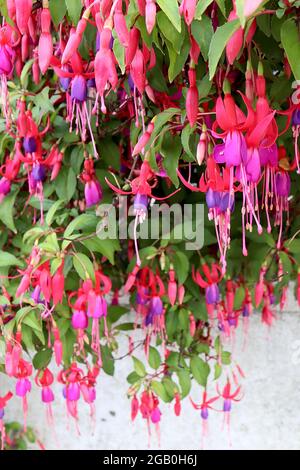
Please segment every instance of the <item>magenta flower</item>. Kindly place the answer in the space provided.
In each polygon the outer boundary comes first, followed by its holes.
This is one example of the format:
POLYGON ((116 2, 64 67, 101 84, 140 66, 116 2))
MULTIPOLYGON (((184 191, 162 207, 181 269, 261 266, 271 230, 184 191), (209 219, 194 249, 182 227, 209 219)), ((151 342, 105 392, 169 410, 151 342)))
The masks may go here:
POLYGON ((103 196, 103 192, 100 184, 96 179, 92 179, 94 180, 88 181, 85 185, 85 193, 86 207, 90 207, 97 204, 101 201, 103 196))

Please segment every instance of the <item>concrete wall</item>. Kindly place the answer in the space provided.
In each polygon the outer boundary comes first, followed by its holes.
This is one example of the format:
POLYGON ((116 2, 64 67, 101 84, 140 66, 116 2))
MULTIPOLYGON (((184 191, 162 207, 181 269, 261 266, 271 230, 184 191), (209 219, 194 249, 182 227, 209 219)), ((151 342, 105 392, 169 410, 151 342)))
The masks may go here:
MULTIPOLYGON (((241 352, 242 330, 237 333, 235 355, 247 375, 244 385, 245 396, 242 401, 234 406, 231 425, 231 436, 232 446, 230 446, 228 434, 222 431, 222 413, 212 413, 209 422, 210 430, 205 449, 300 449, 300 376, 299 372, 300 356, 300 315, 296 305, 290 298, 286 313, 279 313, 274 326, 269 330, 261 324, 259 315, 254 315, 251 322, 247 351, 241 352)), ((35 389, 30 395, 28 422, 38 430, 40 437, 48 449, 58 448, 58 441, 61 449, 105 449, 109 450, 146 449, 148 440, 145 422, 139 417, 133 425, 130 421, 130 407, 126 395, 127 386, 126 378, 131 366, 131 360, 117 362, 115 379, 103 374, 98 385, 97 415, 95 430, 91 425, 87 406, 82 406, 80 413, 80 437, 76 432, 73 422, 68 425, 60 388, 55 388, 58 399, 55 408, 57 439, 54 439, 52 431, 48 428, 45 416, 44 407, 40 402, 39 395, 40 391, 35 389)), ((201 421, 198 414, 186 399, 181 417, 175 418, 172 408, 162 404, 163 417, 161 427, 161 449, 167 450, 182 449, 201 449, 201 421)), ((18 399, 14 399, 7 412, 7 418, 22 420, 21 404, 18 399)), ((8 380, 0 375, 0 392, 6 391, 9 385, 8 380)), ((193 397, 198 403, 200 399, 199 388, 194 387, 193 397)), ((158 448, 154 435, 150 445, 152 449, 158 448)))

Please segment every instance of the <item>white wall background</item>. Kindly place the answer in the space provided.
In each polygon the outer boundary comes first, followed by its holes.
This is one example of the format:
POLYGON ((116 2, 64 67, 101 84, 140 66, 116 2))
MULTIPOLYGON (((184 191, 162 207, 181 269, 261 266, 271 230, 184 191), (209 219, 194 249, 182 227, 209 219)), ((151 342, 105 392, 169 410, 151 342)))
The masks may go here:
MULTIPOLYGON (((212 413, 209 422, 210 430, 205 449, 275 449, 279 450, 300 449, 300 311, 294 302, 290 299, 285 313, 279 313, 274 326, 269 330, 261 324, 259 315, 253 315, 251 322, 248 346, 245 352, 240 352, 242 340, 242 329, 239 330, 235 355, 247 376, 244 385, 245 396, 241 402, 235 405, 232 413, 231 434, 232 446, 230 446, 227 433, 222 431, 222 414, 212 413)), ((130 404, 126 396, 127 385, 126 376, 131 370, 131 360, 117 361, 115 378, 111 378, 103 374, 99 380, 98 389, 96 428, 92 429, 87 405, 82 405, 80 412, 80 437, 76 432, 73 422, 68 425, 60 387, 56 387, 55 415, 57 438, 56 440, 46 421, 44 407, 40 400, 40 390, 35 390, 30 394, 28 422, 37 429, 40 437, 47 449, 57 449, 59 441, 61 449, 127 450, 146 449, 148 442, 146 424, 139 416, 133 425, 130 420, 130 404)), ((161 425, 161 450, 201 449, 201 419, 188 400, 184 401, 181 417, 175 418, 172 407, 162 404, 163 417, 161 425)), ((6 413, 7 420, 22 419, 21 402, 14 398, 6 413)), ((9 382, 1 373, 0 378, 0 396, 9 388, 9 382)), ((199 388, 195 387, 193 394, 195 401, 200 402, 199 388)), ((151 444, 152 449, 158 448, 154 435, 151 444)))

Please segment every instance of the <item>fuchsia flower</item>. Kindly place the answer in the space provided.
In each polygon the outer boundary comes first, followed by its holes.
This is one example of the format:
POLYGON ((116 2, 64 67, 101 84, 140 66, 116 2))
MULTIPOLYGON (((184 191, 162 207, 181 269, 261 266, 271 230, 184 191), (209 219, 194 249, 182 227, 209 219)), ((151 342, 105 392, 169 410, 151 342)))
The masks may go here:
POLYGON ((112 31, 113 25, 110 17, 105 23, 102 31, 98 31, 101 33, 100 40, 100 46, 99 50, 96 54, 94 68, 95 66, 95 76, 97 92, 99 94, 101 101, 101 109, 104 114, 107 112, 104 100, 104 93, 106 88, 109 83, 114 91, 118 83, 118 78, 116 70, 116 61, 110 46, 112 35, 112 31))
POLYGON ((120 42, 124 47, 128 47, 129 41, 129 34, 124 15, 122 9, 122 0, 118 0, 113 19, 114 23, 114 27, 117 34, 120 42))
POLYGON ((225 273, 226 265, 226 254, 229 247, 230 239, 230 216, 235 207, 235 198, 234 193, 241 188, 235 186, 236 180, 230 168, 223 168, 221 171, 219 166, 213 157, 209 156, 206 163, 206 171, 202 175, 199 182, 198 187, 194 186, 183 177, 179 170, 177 170, 178 177, 187 188, 194 192, 202 192, 206 193, 206 201, 209 211, 209 219, 215 221, 215 226, 218 243, 221 255, 221 262, 223 266, 223 270, 225 273))
POLYGON ((72 323, 73 328, 78 331, 78 343, 81 351, 83 350, 85 338, 84 331, 88 326, 88 318, 93 318, 92 331, 92 349, 97 353, 99 366, 102 365, 100 344, 99 331, 99 320, 103 318, 104 322, 105 335, 108 337, 108 331, 106 319, 107 315, 107 302, 105 297, 111 290, 112 284, 110 279, 99 270, 95 271, 95 287, 93 287, 93 282, 89 279, 83 283, 82 287, 73 292, 69 296, 69 304, 73 310, 72 323), (73 306, 71 300, 75 295, 77 298, 73 306))
POLYGON ((223 404, 224 420, 224 424, 226 424, 228 428, 228 432, 230 428, 230 415, 232 408, 232 403, 241 401, 242 398, 241 393, 241 386, 238 386, 234 392, 232 392, 232 386, 229 380, 229 378, 221 393, 217 385, 217 389, 220 397, 222 397, 224 401, 223 404))
POLYGON ((28 30, 28 26, 31 14, 32 8, 32 0, 15 0, 16 22, 19 30, 22 35, 26 34, 28 30))
MULTIPOLYGON (((116 187, 105 177, 105 180, 109 187, 118 194, 127 195, 133 194, 135 196, 134 200, 136 220, 135 221, 135 226, 134 235, 137 260, 137 266, 139 267, 141 263, 137 243, 137 227, 138 223, 142 223, 145 219, 147 213, 148 201, 149 197, 161 201, 171 197, 181 190, 179 189, 169 195, 164 197, 153 196, 152 191, 157 185, 157 180, 155 174, 151 168, 148 160, 143 160, 140 170, 140 175, 131 181, 131 192, 124 191, 116 187)), ((125 286, 126 291, 130 289, 130 286, 125 286)), ((145 145, 144 143, 140 145, 145 145)))
POLYGON ((60 372, 58 376, 58 381, 64 385, 63 391, 63 395, 66 400, 67 412, 75 419, 76 423, 78 419, 78 402, 82 394, 84 401, 90 405, 92 415, 93 417, 95 411, 93 404, 96 398, 95 386, 97 377, 99 373, 99 367, 94 367, 89 369, 87 375, 85 375, 82 369, 78 367, 76 362, 73 362, 69 368, 60 372))
POLYGON ((40 69, 42 74, 45 74, 48 69, 50 64, 53 51, 53 47, 51 31, 51 16, 50 12, 48 8, 43 8, 41 15, 41 30, 42 30, 39 41, 38 50, 38 60, 40 69))
POLYGON ((8 402, 13 396, 14 395, 10 392, 8 392, 4 397, 0 397, 0 424, 1 444, 1 450, 4 450, 5 438, 6 437, 5 432, 5 426, 3 422, 3 420, 5 412, 5 406, 6 408, 8 402))
MULTIPOLYGON (((244 41, 244 37, 245 35, 244 30, 241 26, 231 37, 229 41, 227 42, 226 47, 226 53, 227 59, 230 65, 232 65, 238 56, 243 47, 244 41)), ((250 27, 246 37, 246 44, 250 44, 256 31, 256 23, 254 20, 250 26, 250 27)), ((237 16, 235 1, 234 4, 234 9, 230 13, 228 19, 229 22, 238 19, 238 14, 237 16)))
POLYGON ((169 272, 169 273, 168 294, 170 302, 171 305, 174 306, 176 302, 177 294, 177 286, 175 272, 172 266, 169 272))
POLYGON ((84 170, 80 177, 85 184, 85 195, 86 205, 88 208, 101 202, 103 196, 103 192, 101 186, 99 182, 96 178, 94 167, 94 163, 92 159, 85 159, 84 166, 84 170))
POLYGON ((154 28, 156 20, 156 4, 155 0, 146 0, 145 17, 146 23, 146 27, 149 35, 150 34, 151 34, 154 28))
POLYGON ((161 420, 161 412, 159 408, 159 400, 153 392, 144 390, 141 396, 139 409, 142 416, 147 422, 149 439, 150 438, 151 432, 150 423, 154 424, 157 432, 159 442, 160 440, 159 424, 161 420))
POLYGON ((198 406, 190 397, 190 400, 194 408, 194 409, 202 411, 201 412, 202 426, 202 446, 203 448, 205 436, 206 438, 208 434, 208 427, 209 409, 213 409, 212 404, 219 400, 219 396, 214 397, 210 399, 208 399, 207 392, 208 391, 204 390, 202 399, 202 403, 198 406))
MULTIPOLYGON (((254 121, 254 114, 246 97, 242 96, 248 109, 248 116, 246 117, 240 109, 236 105, 230 93, 226 91, 225 96, 223 101, 221 97, 218 97, 216 105, 216 121, 213 128, 215 136, 224 139, 224 143, 215 147, 214 152, 214 158, 217 163, 226 163, 226 167, 238 167, 246 158, 246 154, 247 150, 246 143, 243 133, 254 121), (217 134, 216 130, 219 126, 224 132, 221 134, 217 134)), ((223 87, 227 88, 227 82, 223 87)))
POLYGON ((186 23, 189 27, 190 26, 194 18, 196 10, 196 6, 197 0, 183 0, 180 6, 179 10, 181 15, 183 15, 186 23))
POLYGON ((75 52, 70 58, 67 64, 59 61, 56 57, 52 56, 51 61, 51 65, 60 79, 67 79, 67 83, 63 82, 64 86, 68 87, 68 80, 70 80, 70 90, 67 88, 66 93, 68 116, 68 121, 70 124, 70 131, 72 131, 74 118, 76 123, 76 131, 77 133, 81 132, 81 138, 84 143, 87 137, 87 130, 88 128, 92 142, 95 158, 97 158, 98 154, 91 126, 91 113, 88 109, 87 104, 88 93, 87 80, 94 78, 94 72, 85 69, 85 65, 82 60, 78 52, 75 52))
POLYGON ((11 29, 7 26, 5 26, 0 29, 0 75, 3 75, 7 77, 11 76, 13 70, 13 66, 15 55, 15 53, 13 49, 13 45, 11 37, 11 29))
POLYGON ((46 404, 47 414, 47 419, 50 426, 54 426, 53 412, 51 404, 55 399, 54 394, 51 387, 54 381, 54 377, 51 371, 47 367, 46 369, 38 371, 35 380, 36 385, 42 388, 41 396, 42 402, 46 404))
POLYGON ((31 390, 31 383, 28 377, 32 376, 32 365, 28 362, 20 358, 19 361, 16 372, 15 371, 14 375, 17 379, 15 392, 17 396, 21 397, 23 402, 24 427, 24 432, 26 432, 27 424, 27 414, 28 410, 27 395, 31 390))
POLYGON ((190 69, 188 73, 190 86, 187 93, 186 104, 187 114, 188 120, 190 124, 191 127, 194 127, 197 121, 197 119, 199 108, 199 95, 197 86, 196 81, 196 72, 194 68, 190 68, 190 69))
POLYGON ((211 314, 215 305, 219 302, 220 298, 220 293, 218 283, 222 280, 223 276, 220 266, 214 263, 209 270, 208 264, 202 264, 201 267, 206 278, 205 281, 199 271, 195 271, 193 266, 192 274, 194 282, 200 286, 201 288, 205 289, 206 299, 207 308, 209 313, 211 314))

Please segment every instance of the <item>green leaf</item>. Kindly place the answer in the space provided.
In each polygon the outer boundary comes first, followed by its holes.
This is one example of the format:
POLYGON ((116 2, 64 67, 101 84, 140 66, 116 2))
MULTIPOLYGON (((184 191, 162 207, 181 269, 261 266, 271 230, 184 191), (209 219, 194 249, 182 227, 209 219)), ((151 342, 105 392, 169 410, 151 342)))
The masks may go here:
POLYGON ((165 124, 172 119, 175 115, 180 113, 180 111, 176 108, 168 108, 168 109, 157 115, 156 116, 154 124, 154 129, 151 135, 151 137, 148 143, 145 148, 146 151, 148 151, 150 147, 153 143, 156 138, 161 131, 165 124))
POLYGON ((77 182, 76 176, 72 167, 71 166, 68 170, 65 166, 60 172, 54 183, 56 192, 59 199, 69 202, 73 196, 76 190, 77 182))
POLYGON ((141 378, 135 371, 131 373, 127 376, 127 382, 132 385, 135 384, 140 381, 141 378))
POLYGON ((6 0, 0 0, 0 9, 1 15, 5 17, 6 18, 8 17, 7 2, 6 0))
POLYGON ((167 392, 166 389, 162 383, 157 381, 152 381, 151 384, 151 389, 166 403, 168 403, 172 401, 172 399, 167 392))
POLYGON ((195 356, 191 358, 190 365, 192 374, 195 379, 201 386, 206 387, 208 378, 210 372, 210 368, 208 364, 200 358, 196 356, 195 356))
POLYGON ((201 0, 203 1, 199 1, 197 5, 195 15, 195 19, 201 19, 201 18, 203 14, 211 3, 213 3, 213 0, 201 0))
POLYGON ((132 358, 134 366, 135 371, 139 376, 140 377, 144 377, 146 374, 146 370, 144 365, 140 360, 133 356, 132 357, 132 358))
POLYGON ((38 108, 37 113, 40 114, 40 113, 44 114, 55 111, 54 107, 49 97, 50 88, 48 86, 44 88, 43 89, 43 90, 32 98, 32 100, 36 107, 38 108))
POLYGON ((20 82, 23 88, 26 89, 28 85, 28 83, 29 73, 31 69, 34 62, 34 59, 30 59, 32 60, 27 61, 24 66, 21 73, 20 78, 20 82))
POLYGON ((64 238, 69 238, 73 233, 76 229, 84 230, 88 230, 93 225, 96 229, 97 220, 98 220, 95 214, 81 214, 81 215, 75 218, 67 227, 64 233, 64 238))
POLYGON ((16 234, 17 232, 13 217, 13 213, 15 201, 18 191, 11 193, 4 198, 0 205, 0 221, 16 234))
POLYGON ((176 77, 180 74, 185 64, 189 54, 190 48, 190 42, 189 37, 186 33, 182 47, 178 55, 175 50, 171 44, 167 42, 170 63, 168 71, 168 77, 170 82, 173 82, 176 77))
POLYGON ((176 392, 177 394, 178 390, 179 392, 177 384, 169 377, 165 376, 162 380, 162 385, 163 383, 165 390, 166 388, 167 393, 170 397, 172 400, 174 397, 176 392))
POLYGON ((73 257, 73 264, 76 271, 81 279, 85 280, 90 279, 94 279, 94 269, 93 264, 91 261, 85 254, 81 253, 76 253, 76 256, 73 257))
POLYGON ((296 80, 300 80, 300 44, 299 31, 295 22, 294 19, 290 18, 282 24, 281 33, 281 41, 286 54, 293 73, 296 80))
POLYGON ((281 251, 279 255, 280 260, 282 264, 284 272, 285 275, 290 277, 293 271, 293 267, 292 262, 289 257, 288 254, 282 251, 281 251))
POLYGON ((124 46, 122 46, 118 38, 116 36, 114 39, 113 50, 114 54, 123 75, 125 72, 125 50, 124 46))
POLYGON ((108 346, 106 344, 105 346, 101 346, 101 352, 103 365, 103 369, 106 374, 112 376, 114 375, 115 365, 112 354, 108 346))
POLYGON ((177 175, 177 171, 179 158, 181 154, 182 149, 181 144, 180 137, 176 135, 174 136, 169 132, 165 134, 161 148, 160 152, 164 158, 163 165, 169 177, 175 186, 178 187, 179 185, 179 180, 177 175))
POLYGON ((272 34, 271 23, 271 15, 261 15, 256 18, 258 28, 269 38, 270 38, 272 34))
POLYGON ((226 23, 220 27, 218 27, 212 38, 210 45, 209 52, 208 57, 209 55, 209 68, 210 80, 214 77, 219 61, 227 43, 233 34, 237 31, 240 26, 239 20, 234 20, 226 23))
POLYGON ((51 262, 51 276, 52 276, 56 273, 58 269, 61 265, 63 260, 60 258, 54 258, 51 262))
POLYGON ((223 365, 230 365, 231 363, 231 353, 226 351, 223 351, 221 355, 221 360, 223 365))
POLYGON ((0 267, 11 266, 18 266, 22 265, 22 262, 13 255, 11 253, 5 252, 0 250, 0 267))
POLYGON ((34 357, 33 358, 32 362, 35 369, 39 370, 43 369, 47 367, 51 361, 52 357, 52 350, 50 349, 45 349, 36 353, 34 357))
POLYGON ((216 0, 217 3, 224 17, 228 16, 227 15, 226 0, 216 0))
MULTIPOLYGON (((244 14, 245 0, 236 0, 235 5, 236 3, 236 9, 237 15, 240 21, 241 25, 243 28, 245 27, 246 19, 244 14)), ((264 15, 267 16, 271 16, 269 15, 264 15)))
POLYGON ((290 252, 294 254, 299 254, 300 252, 300 241, 299 239, 295 239, 290 243, 286 243, 286 246, 289 251, 290 252))
POLYGON ((222 368, 217 362, 215 365, 215 369, 214 380, 218 380, 222 374, 222 368))
POLYGON ((157 0, 157 3, 169 19, 179 33, 181 32, 181 17, 179 13, 179 9, 178 2, 177 0, 157 0))
POLYGON ((172 45, 175 51, 179 54, 184 40, 184 35, 179 33, 163 11, 159 11, 157 14, 157 22, 159 27, 162 34, 172 45))
POLYGON ((177 374, 181 391, 181 397, 184 398, 189 395, 191 388, 192 384, 191 381, 190 372, 187 370, 183 370, 185 369, 178 371, 177 374))
POLYGON ((58 210, 64 203, 64 201, 62 200, 58 200, 52 205, 47 214, 46 219, 46 224, 50 227, 54 219, 55 215, 58 210))
POLYGON ((68 14, 73 24, 76 26, 80 18, 82 9, 82 0, 65 0, 66 5, 68 14))
POLYGON ((49 3, 49 7, 51 15, 53 22, 55 25, 57 27, 64 17, 66 13, 67 9, 65 2, 61 0, 51 0, 49 3))
POLYGON ((190 138, 194 130, 194 129, 191 128, 190 124, 187 124, 182 131, 181 136, 181 140, 184 150, 186 153, 190 158, 193 162, 195 160, 195 156, 192 152, 190 148, 190 138))
POLYGON ((210 81, 209 76, 209 74, 206 74, 201 81, 199 81, 198 89, 199 95, 199 99, 203 98, 207 98, 212 87, 212 81, 210 81))
POLYGON ((118 240, 110 239, 101 239, 96 237, 86 240, 82 242, 84 246, 85 246, 90 250, 94 252, 100 253, 107 258, 112 265, 116 264, 115 263, 115 252, 119 250, 120 250, 120 245, 118 240))
POLYGON ((179 284, 184 284, 188 276, 189 272, 189 261, 187 257, 183 252, 177 251, 176 251, 172 259, 174 267, 179 284))
POLYGON ((57 238, 57 234, 53 232, 47 236, 44 242, 40 244, 40 248, 47 252, 49 252, 54 254, 58 253, 60 249, 57 238))
POLYGON ((161 358, 159 353, 157 349, 151 346, 150 345, 149 352, 149 356, 148 361, 151 368, 155 369, 155 370, 159 368, 161 364, 161 358))
POLYGON ((213 35, 213 29, 211 20, 208 16, 204 15, 201 20, 193 20, 191 27, 192 34, 199 46, 202 54, 205 60, 209 59, 208 58, 209 48, 213 35))

